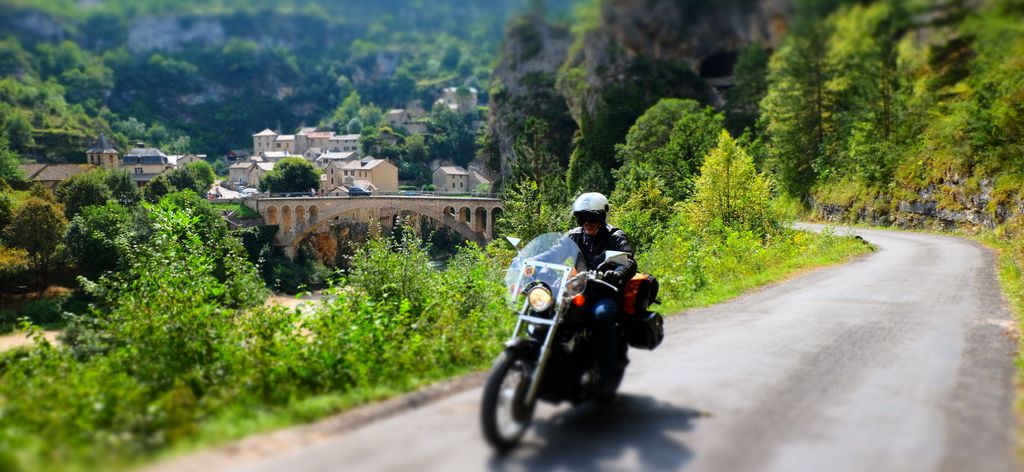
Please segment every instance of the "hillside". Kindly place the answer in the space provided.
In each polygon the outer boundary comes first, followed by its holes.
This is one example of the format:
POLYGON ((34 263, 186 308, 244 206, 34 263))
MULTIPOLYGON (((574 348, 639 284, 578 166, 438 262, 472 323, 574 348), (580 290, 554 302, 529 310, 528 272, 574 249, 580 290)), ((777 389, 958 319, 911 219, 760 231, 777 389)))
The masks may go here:
MULTIPOLYGON (((371 104, 382 110, 418 101, 428 111, 443 87, 465 85, 483 90, 479 101, 487 103, 486 89, 508 19, 530 8, 524 0, 505 0, 483 4, 464 0, 419 1, 407 0, 314 2, 226 1, 114 1, 94 2, 5 0, 0 5, 0 118, 16 151, 35 158, 82 161, 82 145, 104 130, 120 143, 142 139, 157 145, 213 155, 250 146, 249 134, 269 126, 289 132, 302 125, 341 129, 349 124, 334 121, 335 109, 355 91, 364 105, 371 104)), ((547 15, 563 15, 569 1, 548 2, 547 15)))

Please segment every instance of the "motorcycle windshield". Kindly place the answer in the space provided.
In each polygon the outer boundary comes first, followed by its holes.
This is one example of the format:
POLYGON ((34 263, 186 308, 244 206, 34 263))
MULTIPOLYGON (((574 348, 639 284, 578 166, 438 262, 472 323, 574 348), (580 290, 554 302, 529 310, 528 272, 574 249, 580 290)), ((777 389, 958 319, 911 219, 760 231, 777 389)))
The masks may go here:
POLYGON ((525 301, 524 289, 537 283, 544 283, 552 292, 557 301, 568 278, 585 269, 585 262, 577 245, 563 233, 546 233, 535 238, 526 245, 512 262, 506 274, 507 300, 509 307, 516 311, 522 308, 525 301))

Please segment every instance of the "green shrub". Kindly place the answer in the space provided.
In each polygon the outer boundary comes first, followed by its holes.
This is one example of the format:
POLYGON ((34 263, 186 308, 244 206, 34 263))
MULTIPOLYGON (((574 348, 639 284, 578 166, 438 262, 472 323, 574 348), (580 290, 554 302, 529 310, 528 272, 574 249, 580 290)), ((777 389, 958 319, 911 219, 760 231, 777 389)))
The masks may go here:
POLYGON ((752 159, 724 129, 719 137, 717 146, 706 158, 695 184, 695 192, 687 207, 687 213, 694 228, 704 232, 719 225, 743 231, 750 231, 761 236, 768 236, 781 230, 781 218, 774 210, 771 203, 771 184, 767 177, 757 172, 752 159))
POLYGON ((67 295, 39 300, 28 303, 21 308, 21 316, 27 318, 27 320, 36 325, 48 325, 61 322, 63 320, 64 304, 68 299, 67 295))

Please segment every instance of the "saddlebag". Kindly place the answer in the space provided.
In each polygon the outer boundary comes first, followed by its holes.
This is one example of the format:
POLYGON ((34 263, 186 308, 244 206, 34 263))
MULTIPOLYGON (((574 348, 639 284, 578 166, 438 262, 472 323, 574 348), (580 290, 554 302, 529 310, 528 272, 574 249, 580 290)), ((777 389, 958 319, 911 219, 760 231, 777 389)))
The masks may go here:
POLYGON ((652 350, 658 346, 662 341, 664 336, 663 321, 662 317, 658 313, 652 312, 644 312, 644 314, 628 316, 625 322, 626 337, 628 344, 632 347, 641 349, 652 350))
POLYGON ((657 296, 659 287, 656 279, 652 275, 638 273, 630 280, 625 285, 623 292, 623 307, 622 312, 629 317, 647 313, 649 306, 657 302, 657 296))

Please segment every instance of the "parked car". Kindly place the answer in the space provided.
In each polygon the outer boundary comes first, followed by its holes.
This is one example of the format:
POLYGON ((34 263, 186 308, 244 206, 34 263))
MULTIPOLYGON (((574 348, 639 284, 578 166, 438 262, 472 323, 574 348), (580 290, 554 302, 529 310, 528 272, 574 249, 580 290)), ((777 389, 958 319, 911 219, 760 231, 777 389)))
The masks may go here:
POLYGON ((359 187, 349 187, 348 192, 349 197, 366 196, 371 196, 372 194, 371 192, 363 188, 359 187))
POLYGON ((253 188, 249 187, 251 188, 246 188, 242 189, 239 193, 242 198, 248 198, 256 195, 260 192, 257 188, 253 188))

